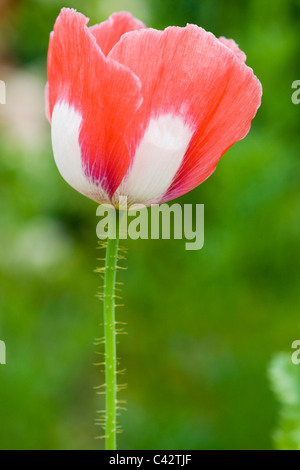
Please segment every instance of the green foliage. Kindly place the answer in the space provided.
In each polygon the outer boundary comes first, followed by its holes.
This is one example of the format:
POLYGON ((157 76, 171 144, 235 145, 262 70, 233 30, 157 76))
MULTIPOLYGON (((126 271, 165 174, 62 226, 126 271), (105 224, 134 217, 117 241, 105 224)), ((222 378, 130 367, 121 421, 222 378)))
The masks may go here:
POLYGON ((290 354, 282 353, 276 355, 270 364, 269 373, 271 384, 280 406, 280 417, 278 427, 273 436, 277 449, 282 450, 300 450, 300 367, 292 363, 290 354))

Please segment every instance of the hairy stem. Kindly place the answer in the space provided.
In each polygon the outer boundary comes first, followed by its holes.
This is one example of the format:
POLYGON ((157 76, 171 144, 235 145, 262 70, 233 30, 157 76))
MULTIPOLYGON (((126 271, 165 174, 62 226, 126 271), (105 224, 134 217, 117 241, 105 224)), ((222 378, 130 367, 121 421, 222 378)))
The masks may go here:
MULTIPOLYGON (((116 339, 115 316, 115 287, 117 263, 118 247, 119 240, 118 237, 118 218, 119 214, 114 212, 111 217, 116 217, 116 236, 107 239, 105 266, 104 289, 104 325, 105 347, 105 372, 106 394, 106 423, 105 421, 106 450, 116 450, 116 412, 117 400, 116 396, 117 388, 117 376, 116 339)), ((112 224, 115 220, 111 220, 112 224)))

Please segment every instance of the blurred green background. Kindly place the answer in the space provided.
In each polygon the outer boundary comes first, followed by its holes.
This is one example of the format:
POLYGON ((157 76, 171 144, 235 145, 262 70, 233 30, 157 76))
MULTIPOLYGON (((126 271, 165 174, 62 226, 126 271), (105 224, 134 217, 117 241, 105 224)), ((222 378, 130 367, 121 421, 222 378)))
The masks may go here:
POLYGON ((101 305, 95 294, 102 280, 92 271, 96 266, 96 204, 84 198, 65 183, 56 169, 52 155, 49 126, 44 115, 44 87, 46 80, 46 57, 49 33, 62 6, 72 6, 91 18, 91 23, 103 22, 112 11, 128 10, 152 27, 195 23, 216 34, 234 38, 247 55, 247 61, 261 81, 264 89, 263 103, 247 138, 233 147, 221 161, 215 174, 195 190, 179 199, 180 203, 205 203, 205 247, 199 251, 185 251, 183 241, 128 241, 127 269, 118 278, 126 283, 123 292, 125 306, 117 310, 118 319, 127 322, 128 336, 120 336, 119 354, 129 388, 119 395, 128 402, 128 410, 119 417, 124 431, 119 438, 119 449, 247 449, 300 448, 300 367, 290 364, 291 342, 299 338, 300 202, 299 176, 300 108, 291 103, 291 83, 300 77, 300 0, 123 0, 64 0, 1 1, 0 5, 0 78, 7 84, 7 105, 0 105, 0 339, 7 343, 7 365, 0 365, 0 449, 101 449, 104 441, 93 439, 102 432, 94 426, 95 408, 103 408, 102 397, 96 396, 93 387, 103 382, 101 370, 92 364, 98 360, 93 340, 101 335, 101 305), (296 404, 291 410, 284 397, 287 386, 293 387, 296 404), (293 433, 291 439, 283 439, 287 429, 293 433))

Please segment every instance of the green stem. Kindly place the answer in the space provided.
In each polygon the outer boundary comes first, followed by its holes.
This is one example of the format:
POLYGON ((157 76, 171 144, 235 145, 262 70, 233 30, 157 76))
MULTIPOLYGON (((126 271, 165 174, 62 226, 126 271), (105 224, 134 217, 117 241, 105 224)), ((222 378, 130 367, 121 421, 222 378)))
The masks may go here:
POLYGON ((117 400, 116 396, 117 388, 117 373, 116 366, 117 362, 116 355, 116 340, 115 317, 115 287, 117 263, 118 245, 119 241, 118 236, 118 213, 112 212, 110 223, 115 223, 114 217, 116 216, 116 237, 107 239, 105 266, 104 289, 104 325, 105 347, 105 373, 106 395, 106 427, 105 432, 106 450, 116 450, 116 412, 117 400))

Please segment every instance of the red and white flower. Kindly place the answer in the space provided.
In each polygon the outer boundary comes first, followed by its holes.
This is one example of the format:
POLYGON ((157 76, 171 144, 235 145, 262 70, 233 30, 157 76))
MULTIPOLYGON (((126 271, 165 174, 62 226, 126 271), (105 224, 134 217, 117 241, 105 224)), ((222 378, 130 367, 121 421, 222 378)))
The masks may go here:
POLYGON ((62 9, 50 38, 48 60, 47 112, 51 123, 53 152, 58 169, 65 180, 78 191, 99 203, 109 202, 118 205, 119 198, 126 196, 128 203, 152 204, 165 202, 186 193, 201 183, 213 173, 220 158, 234 143, 246 136, 261 101, 262 87, 252 70, 244 64, 246 57, 233 40, 219 39, 198 26, 170 27, 162 31, 150 29, 126 12, 113 14, 107 22, 88 28, 88 18, 74 10, 62 9))

